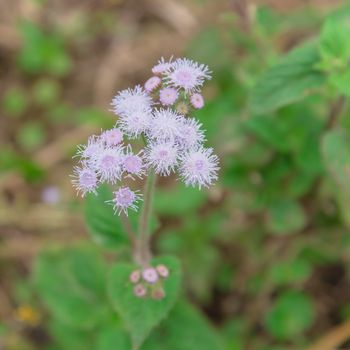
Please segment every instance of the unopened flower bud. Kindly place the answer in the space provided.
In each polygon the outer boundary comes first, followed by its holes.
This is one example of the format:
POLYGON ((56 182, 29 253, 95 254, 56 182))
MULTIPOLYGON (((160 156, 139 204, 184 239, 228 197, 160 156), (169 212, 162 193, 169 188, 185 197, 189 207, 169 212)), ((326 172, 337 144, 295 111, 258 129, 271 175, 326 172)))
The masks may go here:
POLYGON ((151 295, 153 299, 159 300, 164 298, 165 297, 165 293, 163 289, 164 288, 158 288, 153 290, 151 295))
POLYGON ((141 274, 139 270, 136 270, 131 273, 129 278, 132 283, 138 283, 141 277, 141 274))
POLYGON ((145 287, 141 284, 137 284, 136 286, 135 284, 134 290, 133 288, 134 294, 135 296, 140 297, 144 297, 146 295, 147 291, 145 287))
POLYGON ((164 278, 167 278, 169 274, 169 272, 168 268, 164 265, 158 265, 156 268, 157 271, 159 275, 160 276, 164 278))

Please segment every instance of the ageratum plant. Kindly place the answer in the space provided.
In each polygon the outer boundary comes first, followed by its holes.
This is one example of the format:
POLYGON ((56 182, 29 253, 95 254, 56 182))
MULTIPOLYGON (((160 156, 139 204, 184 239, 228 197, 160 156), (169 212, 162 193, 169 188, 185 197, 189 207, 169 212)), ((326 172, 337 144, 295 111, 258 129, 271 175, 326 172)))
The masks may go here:
POLYGON ((153 76, 148 79, 144 85, 121 91, 112 99, 112 110, 118 117, 116 124, 112 129, 104 131, 99 135, 91 135, 86 144, 79 146, 76 156, 79 160, 79 165, 75 167, 73 183, 78 192, 83 196, 89 193, 98 194, 97 190, 100 185, 106 183, 113 186, 113 197, 106 201, 106 205, 112 205, 115 213, 123 222, 133 248, 134 259, 138 267, 129 274, 129 280, 133 285, 133 295, 140 298, 163 299, 166 295, 162 282, 169 277, 170 269, 166 264, 153 265, 149 242, 150 233, 149 229, 152 210, 152 198, 157 177, 168 177, 174 175, 187 186, 208 187, 218 178, 218 157, 213 153, 213 149, 205 147, 205 134, 201 123, 191 115, 204 106, 204 99, 200 92, 205 81, 211 77, 208 67, 185 58, 167 61, 162 58, 152 69, 153 76), (138 211, 142 205, 137 233, 133 229, 128 217, 129 210, 138 211), (139 180, 145 179, 145 187, 142 194, 139 180))

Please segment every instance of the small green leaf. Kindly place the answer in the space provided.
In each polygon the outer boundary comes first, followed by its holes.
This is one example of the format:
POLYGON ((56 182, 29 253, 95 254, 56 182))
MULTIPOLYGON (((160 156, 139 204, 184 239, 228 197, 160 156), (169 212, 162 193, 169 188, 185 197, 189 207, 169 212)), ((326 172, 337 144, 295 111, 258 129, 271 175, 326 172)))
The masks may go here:
POLYGON ((112 199, 112 193, 107 186, 100 186, 97 195, 91 194, 88 195, 85 203, 85 217, 88 230, 94 241, 108 248, 113 248, 117 247, 128 242, 127 237, 123 230, 119 216, 114 213, 112 206, 105 202, 112 199))
POLYGON ((285 199, 287 200, 281 200, 272 204, 269 208, 268 213, 268 220, 267 225, 271 232, 275 234, 292 234, 301 230, 305 226, 306 222, 306 217, 304 212, 298 202, 285 199))
POLYGON ((315 65, 319 62, 320 58, 317 50, 314 46, 306 45, 292 51, 278 63, 267 71, 258 81, 252 93, 250 104, 251 109, 254 113, 259 114, 267 113, 302 99, 313 91, 321 87, 325 80, 323 73, 315 69, 315 65))
POLYGON ((285 340, 291 339, 296 336, 300 336, 304 331, 312 325, 314 318, 314 307, 312 301, 309 296, 301 292, 293 291, 287 291, 278 298, 272 307, 265 316, 265 323, 266 327, 272 336, 273 335, 276 339, 285 340))
POLYGON ((322 67, 328 70, 343 68, 348 65, 348 61, 350 57, 350 44, 349 29, 343 22, 338 19, 331 18, 326 21, 323 27, 320 38, 320 52, 323 62, 321 63, 322 67))
POLYGON ((170 271, 170 275, 164 282, 165 297, 160 300, 154 300, 150 298, 137 298, 133 293, 133 285, 129 280, 130 273, 138 267, 136 265, 123 263, 115 265, 111 271, 108 280, 108 289, 110 298, 115 309, 123 321, 131 336, 133 346, 137 348, 142 344, 152 330, 158 325, 161 320, 165 318, 174 305, 177 299, 180 287, 181 279, 181 271, 179 262, 175 258, 169 257, 163 257, 152 260, 152 266, 160 263, 166 265, 170 271))
POLYGON ((165 321, 162 322, 159 328, 155 330, 147 340, 141 350, 199 350, 223 350, 223 343, 221 338, 215 330, 200 312, 197 311, 191 304, 184 302, 179 302, 173 309, 165 321))
POLYGON ((74 248, 55 248, 42 252, 35 263, 34 272, 34 282, 39 294, 47 307, 56 318, 61 322, 76 328, 85 329, 90 329, 105 319, 109 312, 105 287, 105 273, 106 267, 104 262, 96 250, 86 247, 74 248))
POLYGON ((329 82, 337 89, 339 93, 344 95, 348 97, 350 97, 350 65, 346 70, 346 71, 338 73, 332 73, 329 77, 329 82))

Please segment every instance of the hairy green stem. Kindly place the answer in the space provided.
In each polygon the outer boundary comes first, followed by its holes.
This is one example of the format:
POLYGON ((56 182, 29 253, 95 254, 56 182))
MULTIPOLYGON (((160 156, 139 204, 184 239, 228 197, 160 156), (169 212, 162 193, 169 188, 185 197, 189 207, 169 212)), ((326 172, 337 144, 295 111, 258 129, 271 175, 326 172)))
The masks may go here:
POLYGON ((152 211, 154 190, 155 186, 156 177, 155 172, 151 171, 148 176, 145 186, 144 193, 144 201, 140 218, 138 230, 138 237, 136 245, 135 258, 136 262, 145 267, 147 266, 151 258, 150 243, 150 222, 152 211))

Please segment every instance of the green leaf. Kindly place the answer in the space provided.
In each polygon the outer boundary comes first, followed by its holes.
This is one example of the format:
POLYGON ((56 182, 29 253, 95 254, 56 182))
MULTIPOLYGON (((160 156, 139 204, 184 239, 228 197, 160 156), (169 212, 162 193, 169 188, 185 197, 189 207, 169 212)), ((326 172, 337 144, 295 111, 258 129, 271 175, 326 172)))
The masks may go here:
POLYGON ((277 234, 292 234, 296 232, 301 230, 306 224, 306 217, 304 212, 298 202, 285 199, 287 200, 281 200, 274 203, 269 207, 268 212, 268 216, 267 227, 272 233, 277 234))
POLYGON ((139 268, 132 264, 121 263, 114 266, 109 274, 108 283, 108 290, 110 298, 115 309, 123 321, 131 336, 133 346, 137 348, 143 343, 153 328, 157 326, 161 320, 165 318, 175 303, 177 299, 180 287, 181 279, 181 272, 180 265, 177 259, 170 257, 163 257, 152 260, 152 266, 160 263, 166 265, 170 271, 170 275, 164 282, 165 297, 160 300, 154 300, 150 298, 137 298, 133 293, 133 284, 129 281, 129 277, 132 271, 139 268))
POLYGON ((223 350, 223 345, 222 340, 214 329, 201 313, 196 310, 191 304, 184 302, 179 302, 173 309, 165 321, 161 323, 160 327, 152 333, 143 346, 141 350, 196 350, 223 350))
POLYGON ((350 68, 349 66, 346 70, 346 71, 338 73, 334 73, 329 76, 329 80, 332 85, 337 89, 339 93, 348 96, 346 97, 350 97, 350 68))
POLYGON ((338 19, 330 18, 325 23, 322 29, 320 40, 320 53, 323 61, 321 64, 324 69, 329 70, 343 68, 348 65, 348 61, 350 57, 350 44, 349 29, 343 22, 338 19))
POLYGON ((80 329, 70 327, 56 320, 49 323, 49 330, 50 334, 54 339, 60 349, 65 350, 94 350, 92 343, 93 338, 91 333, 80 329))
POLYGON ((97 338, 97 344, 95 350, 109 350, 113 349, 120 350, 131 350, 131 343, 127 333, 120 327, 118 328, 114 326, 111 326, 106 328, 101 331, 97 338))
POLYGON ((35 264, 34 271, 34 282, 40 296, 47 307, 56 318, 61 322, 74 327, 84 329, 90 329, 105 319, 109 312, 109 307, 107 304, 105 285, 105 274, 106 266, 101 256, 94 249, 86 247, 74 248, 53 248, 40 254, 35 264))
POLYGON ((293 291, 287 291, 277 299, 272 307, 265 316, 265 324, 268 331, 276 338, 282 340, 286 340, 291 339, 296 336, 299 336, 312 325, 315 315, 313 303, 309 296, 301 292, 293 291))
POLYGON ((257 114, 267 113, 302 99, 313 91, 320 88, 325 80, 324 76, 320 71, 316 70, 315 66, 319 61, 320 57, 316 47, 310 45, 306 45, 292 51, 278 63, 267 71, 258 81, 252 92, 250 103, 250 107, 253 112, 257 114))
POLYGON ((108 248, 120 247, 120 245, 128 243, 127 237, 123 230, 119 216, 114 213, 112 206, 105 202, 112 199, 112 193, 107 186, 100 186, 97 195, 91 194, 88 195, 85 203, 85 219, 90 234, 94 241, 108 248))

